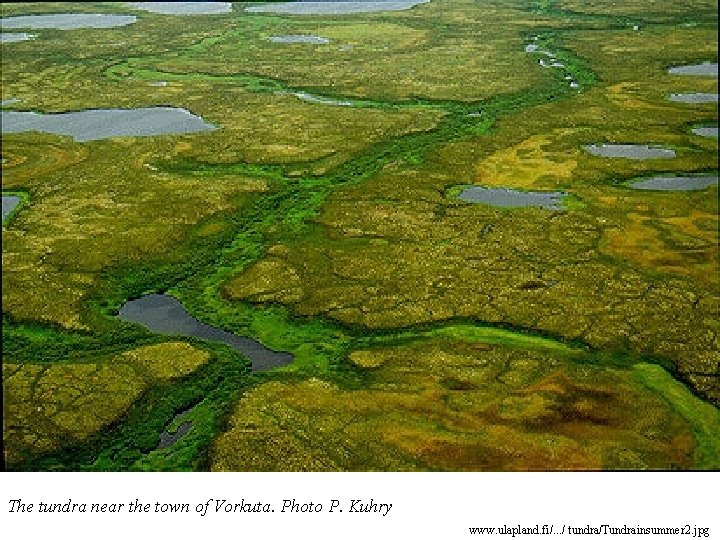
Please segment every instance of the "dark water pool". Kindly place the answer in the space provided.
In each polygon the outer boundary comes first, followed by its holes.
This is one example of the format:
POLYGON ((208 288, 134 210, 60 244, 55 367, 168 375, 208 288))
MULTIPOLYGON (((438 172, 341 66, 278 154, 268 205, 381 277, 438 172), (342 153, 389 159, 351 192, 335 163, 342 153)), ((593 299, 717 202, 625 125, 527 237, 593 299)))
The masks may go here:
POLYGON ((245 337, 239 336, 201 322, 189 315, 181 303, 171 296, 159 294, 150 294, 137 299, 129 301, 122 306, 117 316, 122 320, 141 324, 153 332, 163 334, 196 337, 229 345, 251 359, 253 371, 261 371, 284 366, 290 364, 293 360, 293 356, 288 353, 272 351, 256 341, 245 337))

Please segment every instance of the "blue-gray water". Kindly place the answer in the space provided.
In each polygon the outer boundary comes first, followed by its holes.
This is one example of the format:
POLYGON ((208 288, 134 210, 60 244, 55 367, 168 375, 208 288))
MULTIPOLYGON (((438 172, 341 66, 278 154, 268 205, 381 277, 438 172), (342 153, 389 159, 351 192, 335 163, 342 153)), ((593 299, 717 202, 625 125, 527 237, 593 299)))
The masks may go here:
POLYGON ((69 30, 85 28, 95 28, 100 29, 118 27, 134 23, 138 19, 134 16, 128 15, 94 14, 52 14, 48 15, 30 15, 10 17, 0 19, 0 28, 5 29, 23 29, 27 28, 38 29, 50 29, 69 30))
MULTIPOLYGON (((177 443, 177 442, 189 432, 193 425, 192 421, 188 420, 179 424, 175 430, 171 431, 166 427, 160 435, 158 444, 156 449, 161 449, 170 447, 177 443)), ((177 414, 169 424, 170 426, 193 409, 177 414)))
POLYGON ((298 14, 302 15, 323 14, 333 15, 404 10, 431 0, 386 0, 384 1, 310 1, 270 3, 246 7, 244 11, 258 13, 298 14))
POLYGON ((213 125, 205 122, 199 117, 184 109, 165 107, 152 107, 136 109, 102 109, 74 112, 50 114, 42 114, 31 112, 9 111, 1 111, 2 133, 14 133, 35 131, 72 136, 75 140, 80 142, 125 136, 145 136, 202 132, 217 129, 213 125))
POLYGON ((668 99, 673 102, 692 103, 714 103, 718 102, 718 93, 672 93, 668 99))
POLYGON ((701 127, 693 128, 692 131, 694 134, 705 137, 713 137, 718 138, 718 127, 716 126, 714 127, 701 127))
POLYGON ((468 202, 486 204, 499 207, 537 207, 554 210, 562 210, 562 201, 566 194, 561 192, 522 191, 509 188, 488 188, 477 186, 468 186, 458 195, 458 199, 468 202))
POLYGON ((304 101, 321 104, 327 105, 342 106, 352 106, 354 102, 346 100, 339 100, 317 96, 304 92, 291 92, 290 94, 304 101))
POLYGON ((293 356, 288 353, 271 351, 258 342, 211 326, 201 322, 189 315, 181 303, 171 296, 158 294, 149 294, 138 299, 129 301, 123 305, 119 311, 118 316, 121 320, 138 323, 143 325, 153 332, 171 335, 190 336, 223 343, 228 345, 241 352, 251 360, 253 371, 260 371, 288 365, 293 361, 293 356))
POLYGON ((0 43, 11 43, 25 41, 29 40, 35 36, 27 33, 21 32, 16 33, 0 33, 0 43))
POLYGON ((708 176, 696 176, 690 177, 686 176, 670 177, 666 177, 658 176, 645 179, 629 184, 634 189, 646 190, 669 191, 690 191, 701 190, 714 185, 718 184, 718 175, 710 175, 708 176))
POLYGON ((21 198, 19 196, 9 195, 2 195, 2 219, 3 223, 6 218, 17 206, 21 202, 21 198))
POLYGON ((129 4, 134 8, 158 14, 175 15, 202 15, 223 14, 232 12, 232 3, 228 2, 136 2, 129 4))
POLYGON ((668 70, 669 74, 680 75, 705 76, 718 77, 718 63, 705 62, 701 64, 682 66, 673 67, 668 70))
POLYGON ((329 39, 324 37, 311 35, 281 35, 279 36, 269 36, 268 41, 275 43, 280 43, 293 44, 297 43, 312 44, 325 44, 330 43, 329 39))
POLYGON ((666 159, 675 157, 676 153, 671 149, 646 145, 624 144, 602 144, 600 145, 588 145, 584 147, 589 153, 596 156, 614 158, 621 158, 637 160, 662 158, 666 159))

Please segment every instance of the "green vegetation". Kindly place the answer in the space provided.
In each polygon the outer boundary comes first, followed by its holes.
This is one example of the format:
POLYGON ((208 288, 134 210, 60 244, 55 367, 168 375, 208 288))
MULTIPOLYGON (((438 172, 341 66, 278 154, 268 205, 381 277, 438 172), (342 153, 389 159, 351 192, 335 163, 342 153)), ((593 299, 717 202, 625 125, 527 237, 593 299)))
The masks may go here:
POLYGON ((168 381, 188 374, 207 362, 210 355, 183 343, 166 343, 143 347, 106 359, 97 359, 98 363, 16 364, 3 364, 3 375, 5 399, 6 458, 11 465, 30 455, 56 450, 69 440, 75 443, 83 441, 103 427, 120 417, 150 384, 159 381, 168 381))
MULTIPOLYGON (((637 468, 692 468, 693 435, 686 423, 660 397, 635 382, 629 370, 567 363, 561 356, 533 350, 440 338, 409 345, 376 348, 352 352, 349 360, 363 372, 363 386, 350 388, 334 382, 312 379, 296 383, 269 382, 249 392, 239 403, 231 419, 229 430, 218 439, 212 454, 212 470, 503 470, 637 468)), ((716 413, 707 426, 716 432, 720 424, 716 413)), ((687 396, 691 409, 700 400, 687 396)))
MULTIPOLYGON (((718 468, 719 370, 718 187, 695 192, 640 192, 625 186, 630 179, 655 173, 691 174, 717 171, 717 140, 691 134, 691 126, 717 124, 717 106, 668 102, 673 92, 717 92, 717 78, 669 76, 667 67, 716 60, 717 13, 706 0, 612 3, 451 0, 426 3, 411 10, 337 17, 256 15, 242 12, 189 19, 137 11, 138 23, 116 29, 75 31, 35 30, 36 40, 2 45, 2 99, 20 98, 11 108, 44 112, 156 106, 184 107, 219 127, 217 131, 189 135, 120 138, 83 143, 43 133, 3 134, 3 192, 24 193, 24 204, 3 227, 3 385, 6 395, 5 456, 10 468, 32 470, 434 470, 718 468), (112 317, 126 300, 151 292, 170 292, 198 319, 296 356, 288 367, 251 375, 248 360, 224 345, 155 334, 112 317), (569 192, 564 212, 466 204, 452 197, 454 186, 471 184, 569 192), (676 150, 675 159, 639 161, 593 157, 582 146, 601 143, 661 145, 676 150), (267 37, 286 34, 320 35, 331 40, 324 45, 272 43, 267 37), (191 421, 190 431, 170 447, 158 448, 159 436, 191 421), (301 92, 351 105, 304 101, 301 92), (547 50, 563 67, 541 68, 547 50)), ((121 4, 2 4, 2 15, 78 11, 128 13, 121 4)))

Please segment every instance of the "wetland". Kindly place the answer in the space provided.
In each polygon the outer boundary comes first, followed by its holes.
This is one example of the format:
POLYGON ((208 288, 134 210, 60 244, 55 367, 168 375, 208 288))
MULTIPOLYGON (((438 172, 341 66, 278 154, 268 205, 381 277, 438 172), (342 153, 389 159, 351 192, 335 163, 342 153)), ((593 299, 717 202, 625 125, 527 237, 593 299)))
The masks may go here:
POLYGON ((8 470, 121 471, 348 471, 671 470, 720 469, 720 425, 717 108, 711 104, 670 102, 670 95, 716 93, 717 9, 704 0, 647 2, 433 0, 398 2, 153 3, 64 3, 62 9, 45 3, 2 4, 3 31, 35 32, 36 39, 2 45, 4 453, 8 470), (127 23, 64 32, 94 19, 127 23), (6 214, 6 196, 32 202, 6 214))

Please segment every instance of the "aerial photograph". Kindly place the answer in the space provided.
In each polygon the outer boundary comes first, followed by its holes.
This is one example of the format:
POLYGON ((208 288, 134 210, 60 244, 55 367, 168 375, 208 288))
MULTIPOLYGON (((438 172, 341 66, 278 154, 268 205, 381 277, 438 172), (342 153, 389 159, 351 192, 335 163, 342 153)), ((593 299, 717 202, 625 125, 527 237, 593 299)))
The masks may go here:
POLYGON ((720 275, 718 265, 718 0, 321 0, 254 2, 63 2, 1 3, 3 468, 10 471, 720 471, 720 275))

